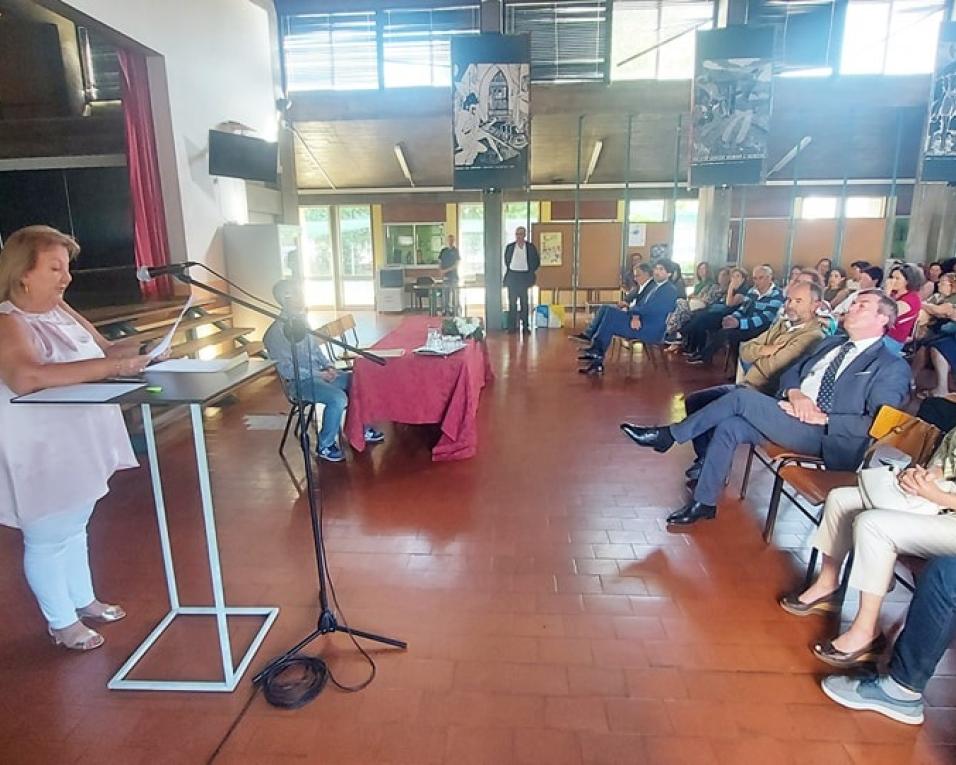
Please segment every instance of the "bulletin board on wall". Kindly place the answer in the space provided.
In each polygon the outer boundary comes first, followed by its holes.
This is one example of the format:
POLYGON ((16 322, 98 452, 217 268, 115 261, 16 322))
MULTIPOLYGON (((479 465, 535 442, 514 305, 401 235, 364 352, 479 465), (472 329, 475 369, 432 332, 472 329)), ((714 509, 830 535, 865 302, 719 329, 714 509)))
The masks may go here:
MULTIPOLYGON (((622 224, 618 222, 588 222, 582 221, 580 225, 580 262, 579 287, 583 289, 592 288, 605 288, 616 289, 620 282, 622 235, 622 224)), ((538 248, 544 263, 546 259, 542 239, 553 245, 556 240, 554 235, 560 234, 561 244, 561 265, 542 266, 537 273, 537 286, 546 289, 564 289, 572 287, 572 266, 574 254, 574 223, 533 223, 532 230, 532 240, 538 248)), ((648 223, 646 227, 645 246, 628 247, 628 255, 639 252, 648 258, 651 246, 661 243, 669 243, 671 230, 670 223, 648 223)))

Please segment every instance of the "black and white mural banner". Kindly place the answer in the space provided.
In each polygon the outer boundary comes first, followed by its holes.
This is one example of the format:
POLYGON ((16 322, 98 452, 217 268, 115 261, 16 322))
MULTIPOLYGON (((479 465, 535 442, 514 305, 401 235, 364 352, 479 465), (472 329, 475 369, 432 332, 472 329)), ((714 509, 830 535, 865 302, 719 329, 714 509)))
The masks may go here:
POLYGON ((690 185, 695 186, 759 183, 762 179, 763 167, 766 156, 772 106, 773 27, 739 27, 697 32, 695 74, 693 94, 690 170, 690 185))
POLYGON ((468 189, 497 189, 527 186, 530 139, 530 39, 528 35, 482 34, 474 37, 458 38, 452 40, 453 146, 454 187, 468 189))
POLYGON ((956 23, 948 23, 941 26, 929 107, 929 115, 923 155, 923 164, 921 180, 956 182, 956 23))

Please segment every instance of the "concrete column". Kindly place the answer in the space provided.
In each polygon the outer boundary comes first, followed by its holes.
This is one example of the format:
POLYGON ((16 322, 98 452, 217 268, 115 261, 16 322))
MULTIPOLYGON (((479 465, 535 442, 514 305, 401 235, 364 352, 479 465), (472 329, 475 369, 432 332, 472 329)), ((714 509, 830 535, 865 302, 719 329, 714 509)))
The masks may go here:
POLYGON ((905 257, 908 262, 922 263, 954 257, 956 253, 956 189, 945 185, 924 183, 915 186, 905 253, 905 257))
POLYGON ((501 191, 490 190, 482 192, 483 215, 485 297, 485 324, 489 331, 504 329, 504 317, 502 309, 503 218, 503 203, 501 191))
POLYGON ((731 188, 703 187, 699 189, 696 245, 697 261, 704 261, 717 268, 721 267, 727 263, 731 210, 731 188))

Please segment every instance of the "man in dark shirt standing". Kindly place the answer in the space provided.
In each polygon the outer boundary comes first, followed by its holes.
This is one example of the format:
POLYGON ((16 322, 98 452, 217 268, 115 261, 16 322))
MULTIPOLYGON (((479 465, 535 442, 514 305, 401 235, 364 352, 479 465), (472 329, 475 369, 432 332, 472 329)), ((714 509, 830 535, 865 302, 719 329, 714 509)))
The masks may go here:
POLYGON ((459 252, 455 244, 455 238, 452 234, 447 239, 447 246, 440 251, 439 258, 439 265, 443 280, 443 308, 445 315, 454 316, 458 314, 458 265, 461 259, 459 252))

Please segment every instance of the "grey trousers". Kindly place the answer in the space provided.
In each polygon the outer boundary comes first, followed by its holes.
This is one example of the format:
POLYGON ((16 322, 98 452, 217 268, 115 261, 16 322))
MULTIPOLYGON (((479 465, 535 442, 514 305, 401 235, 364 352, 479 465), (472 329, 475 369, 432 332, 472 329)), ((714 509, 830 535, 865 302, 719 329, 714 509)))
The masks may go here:
POLYGON ((669 428, 676 442, 685 443, 708 433, 711 437, 694 494, 695 501, 710 505, 715 505, 730 472, 736 448, 741 444, 755 444, 771 441, 791 450, 810 455, 820 456, 824 426, 805 424, 785 413, 780 407, 777 399, 748 388, 736 388, 669 428))

